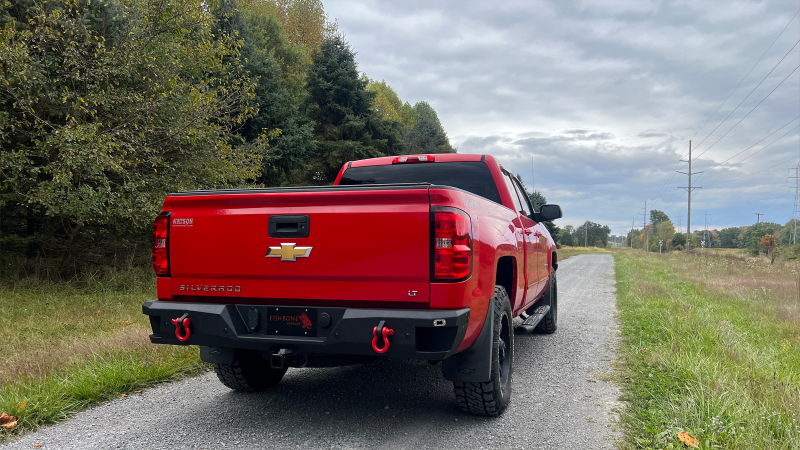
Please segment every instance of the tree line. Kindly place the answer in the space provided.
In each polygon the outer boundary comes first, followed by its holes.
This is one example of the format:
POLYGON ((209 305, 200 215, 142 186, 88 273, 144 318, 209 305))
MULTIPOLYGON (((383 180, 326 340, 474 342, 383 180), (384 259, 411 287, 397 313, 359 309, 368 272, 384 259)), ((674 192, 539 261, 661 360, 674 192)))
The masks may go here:
POLYGON ((390 85, 359 72, 355 52, 327 16, 320 0, 21 0, 6 1, 0 11, 0 177, 0 243, 4 255, 46 256, 55 259, 107 262, 109 255, 128 252, 133 244, 147 241, 149 229, 166 193, 184 190, 256 186, 277 186, 332 183, 341 165, 349 160, 400 154, 455 152, 433 107, 426 102, 404 103, 390 85))
MULTIPOLYGON (((760 222, 749 226, 733 227, 712 230, 698 229, 692 231, 690 243, 691 248, 734 248, 743 249, 755 257, 761 252, 774 257, 776 248, 781 247, 789 248, 795 245, 792 238, 793 225, 791 221, 783 225, 767 222, 760 222)), ((659 241, 663 242, 661 251, 685 250, 687 243, 686 233, 676 232, 675 227, 667 214, 659 210, 653 210, 650 214, 651 220, 643 230, 633 230, 628 233, 625 245, 641 249, 646 236, 649 251, 659 252, 659 241)), ((793 254, 798 253, 794 248, 788 251, 793 254)))

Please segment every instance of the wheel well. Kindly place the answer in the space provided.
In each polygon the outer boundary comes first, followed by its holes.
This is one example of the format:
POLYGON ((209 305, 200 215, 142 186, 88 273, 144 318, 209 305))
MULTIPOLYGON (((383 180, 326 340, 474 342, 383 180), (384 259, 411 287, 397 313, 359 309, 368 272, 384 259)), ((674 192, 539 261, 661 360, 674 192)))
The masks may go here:
POLYGON ((514 297, 515 277, 516 273, 515 268, 515 263, 513 257, 509 256, 505 256, 498 259, 495 285, 499 285, 505 288, 506 292, 512 300, 514 297))

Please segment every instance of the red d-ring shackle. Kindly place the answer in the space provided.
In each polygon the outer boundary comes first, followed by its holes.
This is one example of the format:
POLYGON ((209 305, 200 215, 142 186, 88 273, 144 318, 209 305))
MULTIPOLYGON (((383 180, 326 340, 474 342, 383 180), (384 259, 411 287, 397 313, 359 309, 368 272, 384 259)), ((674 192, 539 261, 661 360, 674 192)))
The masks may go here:
POLYGON ((379 326, 374 327, 373 330, 372 349, 377 353, 382 354, 388 351, 390 344, 388 339, 388 335, 393 335, 395 330, 384 327, 385 321, 381 320, 378 325, 379 326), (383 348, 379 348, 377 345, 378 335, 382 335, 385 344, 383 348))
POLYGON ((190 336, 190 329, 189 331, 190 320, 188 317, 188 313, 183 314, 180 318, 172 319, 172 323, 176 326, 175 333, 178 340, 182 342, 186 341, 190 336), (180 333, 181 323, 185 330, 185 334, 183 337, 180 333))

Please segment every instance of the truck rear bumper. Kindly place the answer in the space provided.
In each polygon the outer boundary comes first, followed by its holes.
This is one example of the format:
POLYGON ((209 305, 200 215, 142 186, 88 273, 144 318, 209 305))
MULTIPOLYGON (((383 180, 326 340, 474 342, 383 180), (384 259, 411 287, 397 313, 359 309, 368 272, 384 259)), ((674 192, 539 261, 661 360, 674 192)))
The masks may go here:
MULTIPOLYGON (((153 332, 150 336, 151 343, 179 345, 195 345, 228 349, 247 349, 276 353, 283 348, 299 354, 320 354, 382 356, 406 359, 442 360, 456 353, 466 333, 470 312, 468 308, 453 310, 420 310, 319 307, 309 308, 317 319, 308 336, 273 335, 275 327, 270 325, 270 317, 284 306, 217 304, 151 300, 143 304, 143 313, 149 317, 153 332), (373 349, 373 330, 382 322, 395 333, 388 336, 389 346, 385 353, 380 354, 373 349), (184 342, 178 339, 173 319, 184 318, 189 318, 188 337, 184 342), (328 319, 319 320, 324 314, 328 319)), ((177 333, 183 337, 188 332, 180 325, 177 333)), ((377 338, 378 348, 384 348, 383 336, 377 338)))

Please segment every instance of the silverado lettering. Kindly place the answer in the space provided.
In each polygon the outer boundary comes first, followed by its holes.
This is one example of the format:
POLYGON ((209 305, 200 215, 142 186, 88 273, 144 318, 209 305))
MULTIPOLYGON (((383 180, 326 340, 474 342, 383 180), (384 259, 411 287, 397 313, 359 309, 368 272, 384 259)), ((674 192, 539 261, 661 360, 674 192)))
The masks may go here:
POLYGON ((233 390, 260 391, 277 385, 289 367, 311 367, 340 358, 367 363, 380 356, 441 362, 443 376, 454 383, 455 398, 465 412, 497 416, 508 406, 511 395, 515 333, 554 333, 557 325, 557 249, 543 222, 562 217, 558 205, 544 205, 535 211, 521 183, 490 155, 437 154, 388 157, 348 162, 341 169, 333 186, 322 186, 181 192, 168 195, 154 226, 153 260, 158 299, 145 302, 142 311, 152 319, 152 343, 199 346, 202 360, 212 363, 221 382, 233 390), (184 340, 178 340, 173 319, 190 318, 184 340), (190 228, 195 218, 202 220, 203 227, 190 228), (519 326, 512 325, 515 317, 523 319, 519 326), (190 213, 193 218, 169 218, 190 213))

